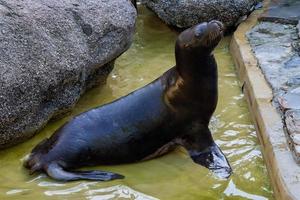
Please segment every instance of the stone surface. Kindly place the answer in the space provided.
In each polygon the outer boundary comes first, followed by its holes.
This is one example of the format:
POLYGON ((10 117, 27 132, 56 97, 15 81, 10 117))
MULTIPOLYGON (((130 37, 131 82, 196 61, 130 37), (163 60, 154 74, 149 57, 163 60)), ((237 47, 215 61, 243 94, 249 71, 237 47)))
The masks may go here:
POLYGON ((46 123, 50 118, 59 116, 72 108, 83 92, 96 84, 104 83, 107 75, 112 69, 114 59, 128 49, 132 41, 136 15, 136 11, 129 0, 88 0, 84 1, 74 0, 58 0, 46 1, 38 0, 34 1, 28 0, 0 0, 0 129, 0 149, 22 141, 30 137, 46 123))
POLYGON ((239 21, 247 16, 258 2, 258 0, 179 0, 141 0, 145 5, 151 9, 164 21, 168 24, 174 26, 181 28, 185 28, 190 27, 198 23, 215 19, 223 22, 226 26, 231 27, 236 25, 239 21))
POLYGON ((260 20, 267 21, 284 23, 288 23, 296 25, 300 19, 300 1, 298 0, 271 0, 269 7, 265 10, 263 14, 260 18, 260 20))
POLYGON ((285 123, 288 135, 289 135, 290 139, 290 146, 294 153, 295 159, 299 161, 300 155, 300 111, 299 109, 297 110, 289 110, 285 112, 285 123))
POLYGON ((300 133, 296 133, 298 134, 294 134, 290 135, 290 136, 292 140, 295 145, 300 145, 300 133))
POLYGON ((265 22, 261 22, 256 26, 249 32, 247 34, 249 41, 261 68, 267 80, 271 86, 275 95, 277 95, 298 86, 300 75, 300 58, 298 52, 293 47, 292 49, 293 43, 298 43, 299 39, 297 36, 296 26, 278 23, 265 22))
POLYGON ((273 92, 273 105, 280 108, 282 117, 286 128, 286 133, 290 148, 297 163, 300 164, 300 56, 299 52, 300 42, 299 33, 295 23, 290 22, 289 14, 293 15, 294 7, 287 6, 287 8, 279 9, 283 20, 276 20, 273 22, 260 21, 247 35, 251 46, 260 67, 273 92))
MULTIPOLYGON (((281 95, 278 97, 278 101, 280 105, 280 106, 283 111, 293 109, 300 109, 300 87, 289 91, 285 94, 281 95)), ((300 129, 299 130, 300 132, 300 129)))
POLYGON ((294 145, 298 150, 291 151, 288 145, 288 141, 284 132, 282 117, 272 102, 272 88, 268 86, 268 84, 262 72, 259 68, 258 62, 253 51, 246 33, 258 24, 257 20, 260 13, 259 11, 254 11, 246 21, 240 25, 232 37, 230 48, 231 53, 236 65, 237 71, 243 85, 243 89, 250 111, 255 123, 258 136, 267 166, 268 171, 271 178, 271 182, 276 199, 288 200, 293 199, 293 200, 300 199, 299 193, 300 183, 300 155, 294 152, 299 152, 299 145, 294 145))

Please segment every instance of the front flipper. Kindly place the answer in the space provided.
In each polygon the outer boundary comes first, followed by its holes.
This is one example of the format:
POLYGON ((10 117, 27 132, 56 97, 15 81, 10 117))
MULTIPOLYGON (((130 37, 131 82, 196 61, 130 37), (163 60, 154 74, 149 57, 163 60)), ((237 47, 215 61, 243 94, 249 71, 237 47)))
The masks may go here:
POLYGON ((123 179, 124 177, 122 175, 110 172, 102 171, 66 171, 60 166, 56 163, 52 163, 50 164, 49 164, 46 170, 47 174, 52 178, 61 181, 66 181, 85 180, 105 181, 108 181, 116 179, 123 179))
POLYGON ((198 133, 188 134, 181 138, 180 144, 186 148, 194 162, 203 166, 209 169, 215 173, 217 177, 223 178, 227 178, 231 175, 232 171, 231 167, 226 157, 218 146, 214 141, 208 128, 202 128, 201 131, 196 131, 198 133))
POLYGON ((213 144, 212 144, 202 151, 195 150, 189 150, 189 153, 194 162, 203 166, 204 166, 214 172, 218 177, 223 178, 227 178, 231 175, 232 171, 227 159, 219 147, 213 141, 213 144))

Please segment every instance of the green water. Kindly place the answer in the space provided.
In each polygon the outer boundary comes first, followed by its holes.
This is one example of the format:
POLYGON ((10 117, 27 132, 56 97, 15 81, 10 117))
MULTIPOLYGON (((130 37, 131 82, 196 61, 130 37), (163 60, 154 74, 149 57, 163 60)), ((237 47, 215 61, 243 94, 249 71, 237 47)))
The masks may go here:
MULTIPOLYGON (((7 199, 37 200, 42 199, 89 199, 93 200, 124 199, 147 200, 157 198, 163 200, 198 200, 221 199, 253 199, 258 200, 273 199, 270 183, 260 150, 254 127, 251 121, 245 100, 239 87, 232 60, 228 51, 230 37, 225 37, 215 52, 219 68, 219 101, 217 109, 212 120, 211 127, 215 140, 221 147, 231 163, 234 173, 229 180, 221 180, 217 178, 208 170, 193 163, 184 150, 180 148, 162 157, 148 161, 132 164, 116 166, 98 166, 93 168, 113 171, 125 175, 126 179, 109 182, 98 182, 80 181, 68 183, 62 183, 49 179, 45 175, 37 174, 29 176, 27 171, 22 166, 22 160, 40 140, 49 136, 60 126, 71 117, 69 116, 57 122, 48 124, 42 131, 29 141, 9 149, 0 152, 0 200, 7 199)), ((177 34, 171 30, 159 20, 149 11, 140 6, 137 31, 132 48, 119 58, 113 71, 110 75, 105 86, 95 88, 83 96, 73 111, 72 116, 96 106, 109 102, 130 92, 150 82, 174 65, 174 44, 177 34)))

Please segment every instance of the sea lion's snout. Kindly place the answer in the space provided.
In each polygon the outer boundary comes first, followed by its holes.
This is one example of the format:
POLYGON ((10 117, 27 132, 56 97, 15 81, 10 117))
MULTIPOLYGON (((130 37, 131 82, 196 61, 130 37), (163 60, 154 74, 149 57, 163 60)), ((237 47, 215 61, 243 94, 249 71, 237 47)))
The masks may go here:
POLYGON ((198 25, 196 25, 195 30, 195 34, 196 38, 201 41, 202 46, 205 47, 214 48, 219 42, 223 36, 224 28, 223 24, 220 21, 214 20, 207 23, 202 23, 198 25))
POLYGON ((221 39, 222 35, 223 37, 224 28, 223 24, 221 22, 214 20, 210 22, 209 22, 207 26, 207 36, 209 41, 213 43, 215 39, 216 40, 221 39))
POLYGON ((208 31, 209 31, 208 35, 208 39, 209 43, 211 43, 213 45, 217 44, 221 39, 223 36, 224 31, 224 27, 222 23, 218 21, 215 20, 211 21, 208 25, 208 31))
POLYGON ((222 22, 215 20, 211 20, 213 21, 209 22, 208 26, 213 28, 217 30, 215 31, 219 31, 222 35, 224 31, 224 26, 222 22))
POLYGON ((213 20, 207 23, 208 22, 206 22, 199 24, 194 27, 194 33, 196 37, 196 38, 201 39, 204 37, 211 35, 223 35, 224 30, 224 26, 221 21, 213 20))

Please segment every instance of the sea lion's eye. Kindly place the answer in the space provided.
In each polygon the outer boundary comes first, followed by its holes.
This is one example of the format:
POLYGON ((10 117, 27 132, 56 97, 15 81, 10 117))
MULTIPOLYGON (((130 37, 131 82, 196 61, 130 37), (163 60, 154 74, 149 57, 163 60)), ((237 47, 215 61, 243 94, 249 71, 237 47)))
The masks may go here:
POLYGON ((206 29, 207 23, 203 23, 195 27, 195 31, 194 32, 196 37, 198 38, 202 37, 206 29))

